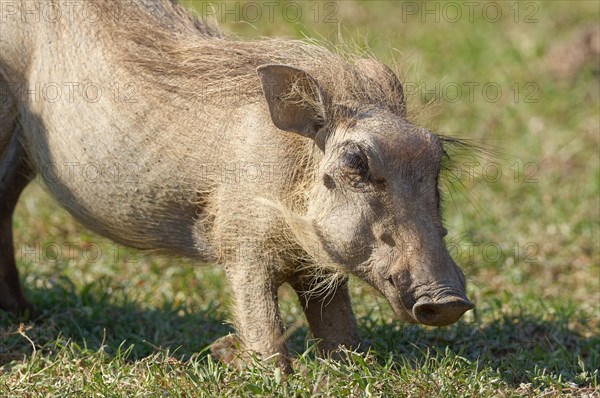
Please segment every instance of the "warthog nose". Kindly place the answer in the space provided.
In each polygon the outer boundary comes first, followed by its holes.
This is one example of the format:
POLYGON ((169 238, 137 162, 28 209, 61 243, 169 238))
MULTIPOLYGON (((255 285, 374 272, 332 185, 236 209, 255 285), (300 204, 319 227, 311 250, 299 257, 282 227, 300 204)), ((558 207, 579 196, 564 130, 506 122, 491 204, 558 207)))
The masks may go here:
POLYGON ((431 326, 446 326, 454 323, 467 311, 474 308, 474 305, 468 300, 458 297, 451 297, 438 302, 430 301, 419 301, 414 305, 412 310, 414 318, 420 323, 431 326))

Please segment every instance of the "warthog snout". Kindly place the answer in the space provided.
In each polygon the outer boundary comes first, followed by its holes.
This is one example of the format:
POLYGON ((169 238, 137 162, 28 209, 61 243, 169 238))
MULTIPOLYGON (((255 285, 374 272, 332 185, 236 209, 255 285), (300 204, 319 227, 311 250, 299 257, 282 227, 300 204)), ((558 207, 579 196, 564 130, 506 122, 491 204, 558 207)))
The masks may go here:
POLYGON ((410 322, 415 322, 430 326, 447 326, 457 322, 466 311, 473 309, 475 305, 469 301, 466 295, 464 282, 464 278, 458 278, 457 285, 451 286, 448 280, 440 287, 440 283, 416 283, 406 272, 400 275, 390 279, 391 284, 393 285, 404 313, 404 319, 410 322), (413 284, 407 283, 410 280, 413 284))
POLYGON ((467 311, 474 308, 474 306, 468 299, 456 296, 454 297, 449 297, 441 301, 422 300, 413 305, 412 309, 412 313, 415 319, 420 323, 431 326, 446 326, 454 323, 467 311))

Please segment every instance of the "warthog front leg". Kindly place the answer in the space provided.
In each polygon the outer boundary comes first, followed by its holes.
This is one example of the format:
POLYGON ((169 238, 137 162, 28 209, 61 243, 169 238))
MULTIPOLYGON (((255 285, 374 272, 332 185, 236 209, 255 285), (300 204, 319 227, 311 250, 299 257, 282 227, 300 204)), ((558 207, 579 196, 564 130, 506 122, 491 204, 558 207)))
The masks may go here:
POLYGON ((265 360, 273 359, 286 373, 292 372, 282 331, 283 330, 278 307, 277 292, 279 285, 274 277, 265 270, 240 264, 227 267, 227 273, 234 297, 234 302, 236 335, 227 336, 218 340, 212 345, 212 352, 214 356, 225 362, 239 366, 254 353, 265 360))
POLYGON ((347 280, 338 283, 334 291, 321 292, 318 288, 315 292, 315 281, 308 277, 298 277, 292 284, 298 295, 313 336, 318 340, 318 354, 325 357, 339 358, 337 351, 340 346, 350 349, 358 348, 360 341, 358 333, 356 320, 353 312, 348 291, 347 280))
POLYGON ((12 216, 20 194, 33 177, 33 173, 28 165, 25 153, 20 143, 19 144, 16 132, 11 137, 0 161, 0 309, 6 310, 16 314, 23 314, 27 310, 31 311, 32 307, 25 298, 22 291, 15 262, 15 256, 13 244, 12 225, 12 216))

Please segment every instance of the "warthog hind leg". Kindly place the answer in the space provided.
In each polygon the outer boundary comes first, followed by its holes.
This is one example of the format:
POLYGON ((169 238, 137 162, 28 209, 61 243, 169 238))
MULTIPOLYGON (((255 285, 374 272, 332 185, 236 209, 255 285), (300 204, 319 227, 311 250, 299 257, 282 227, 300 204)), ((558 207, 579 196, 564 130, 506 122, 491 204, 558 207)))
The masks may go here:
POLYGON ((33 177, 33 173, 27 163, 25 152, 18 140, 16 130, 8 141, 6 147, 0 153, 0 273, 0 308, 15 314, 25 314, 28 310, 31 314, 32 307, 24 297, 20 283, 15 261, 15 254, 13 245, 12 224, 12 217, 16 204, 21 193, 33 177))

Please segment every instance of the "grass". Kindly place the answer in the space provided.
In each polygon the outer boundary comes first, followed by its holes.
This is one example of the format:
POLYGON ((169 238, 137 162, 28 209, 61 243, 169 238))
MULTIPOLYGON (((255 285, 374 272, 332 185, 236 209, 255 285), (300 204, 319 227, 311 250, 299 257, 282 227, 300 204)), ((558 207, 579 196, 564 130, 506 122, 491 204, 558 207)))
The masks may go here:
MULTIPOLYGON (((600 10, 596 2, 521 2, 516 23, 513 3, 500 3, 503 17, 496 22, 487 21, 477 7, 471 23, 464 7, 462 18, 453 24, 443 12, 444 3, 438 3, 440 23, 417 2, 345 1, 337 3, 301 3, 302 18, 283 18, 281 2, 273 10, 273 23, 265 15, 251 24, 217 17, 224 30, 246 36, 273 35, 321 37, 338 43, 339 38, 369 47, 388 64, 397 63, 407 89, 414 118, 430 128, 468 138, 495 149, 497 156, 479 158, 478 165, 461 164, 460 184, 447 187, 445 213, 449 248, 469 279, 469 295, 478 306, 454 326, 437 329, 398 323, 384 299, 357 280, 350 285, 362 337, 372 348, 366 353, 350 353, 347 362, 331 362, 315 359, 301 310, 289 288, 283 287, 280 294, 284 323, 294 330, 288 343, 296 354, 296 374, 285 377, 266 363, 240 372, 213 361, 206 351, 211 342, 230 331, 229 289, 222 270, 215 266, 200 267, 185 260, 153 256, 120 247, 84 229, 54 203, 36 182, 23 195, 14 221, 18 264, 27 295, 41 313, 36 319, 20 322, 0 312, 0 396, 195 396, 218 397, 245 396, 389 396, 442 397, 599 396, 600 341, 599 164, 599 67, 597 58, 558 73, 570 57, 548 58, 556 48, 570 48, 581 27, 599 24, 600 10), (497 85, 503 91, 495 103, 478 88, 468 92, 465 82, 497 85), (537 22, 525 23, 524 18, 532 11, 537 22), (317 4, 321 13, 317 19, 310 7, 317 4), (331 23, 323 14, 335 10, 331 23)), ((200 2, 186 2, 199 10, 206 9, 200 2)))

